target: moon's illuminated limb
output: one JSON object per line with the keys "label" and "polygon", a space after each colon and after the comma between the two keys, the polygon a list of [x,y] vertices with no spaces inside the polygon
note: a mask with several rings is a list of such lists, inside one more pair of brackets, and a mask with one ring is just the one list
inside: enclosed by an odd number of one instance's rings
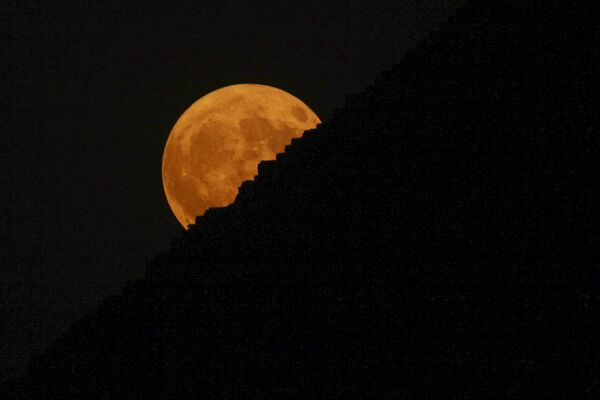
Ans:
{"label": "moon's illuminated limb", "polygon": [[255,84],[239,84],[221,88],[206,95],[190,106],[177,121],[169,136],[163,153],[162,174],[163,184],[168,203],[181,224],[186,228],[195,221],[195,216],[203,214],[208,208],[226,206],[234,201],[240,184],[256,175],[258,163],[262,160],[274,159],[294,137],[300,137],[305,130],[311,129],[321,122],[317,115],[303,102],[286,92],[273,87]]}

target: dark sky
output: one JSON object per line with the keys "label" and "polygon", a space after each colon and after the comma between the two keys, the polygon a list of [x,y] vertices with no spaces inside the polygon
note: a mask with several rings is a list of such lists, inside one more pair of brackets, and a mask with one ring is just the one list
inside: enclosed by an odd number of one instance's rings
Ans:
{"label": "dark sky", "polygon": [[284,89],[304,101],[326,122],[348,94],[361,90],[456,8],[463,0],[312,1],[200,2],[164,6],[132,1],[103,5],[98,2],[33,2],[13,0],[0,5],[2,132],[2,182],[0,304],[0,377],[21,370],[32,353],[39,352],[77,317],[96,306],[102,299],[118,292],[127,280],[143,275],[145,261],[164,250],[182,229],[170,210],[164,196],[161,179],[161,162],[164,143],[176,119],[191,103],[212,90],[235,83],[261,83]]}

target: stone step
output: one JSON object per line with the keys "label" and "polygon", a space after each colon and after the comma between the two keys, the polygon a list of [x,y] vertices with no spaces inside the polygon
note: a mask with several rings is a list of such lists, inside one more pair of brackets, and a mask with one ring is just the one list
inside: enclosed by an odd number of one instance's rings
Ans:
{"label": "stone step", "polygon": [[254,185],[254,181],[252,180],[246,180],[244,181],[243,181],[238,190],[238,193],[245,193],[251,190]]}
{"label": "stone step", "polygon": [[315,138],[316,137],[320,136],[321,132],[321,129],[317,128],[313,129],[312,129],[304,131],[302,138],[305,140],[310,140]]}
{"label": "stone step", "polygon": [[225,206],[227,207],[216,207],[210,208],[205,212],[204,216],[205,220],[211,220],[228,217],[229,211],[229,206]]}
{"label": "stone step", "polygon": [[273,175],[276,170],[276,160],[262,160],[258,165],[258,176],[264,177]]}

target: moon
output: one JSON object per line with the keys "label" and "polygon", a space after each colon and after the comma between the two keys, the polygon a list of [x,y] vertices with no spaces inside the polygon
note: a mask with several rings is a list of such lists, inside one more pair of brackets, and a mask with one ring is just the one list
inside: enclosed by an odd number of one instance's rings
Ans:
{"label": "moon", "polygon": [[179,118],[170,132],[163,152],[162,169],[162,178],[165,194],[170,207],[180,223],[186,229],[195,222],[195,217],[204,214],[207,209],[213,207],[223,207],[232,203],[242,182],[254,178],[260,161],[274,159],[277,153],[283,152],[285,147],[293,138],[301,136],[305,130],[312,129],[321,122],[318,116],[301,100],[278,88],[257,84],[237,84],[224,87],[209,93],[192,104]]}

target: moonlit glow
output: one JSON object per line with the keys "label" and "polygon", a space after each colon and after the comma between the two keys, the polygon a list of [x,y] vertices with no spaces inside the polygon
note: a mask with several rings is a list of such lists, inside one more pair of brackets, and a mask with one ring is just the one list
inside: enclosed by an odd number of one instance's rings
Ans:
{"label": "moonlit glow", "polygon": [[242,182],[255,177],[260,160],[274,159],[294,137],[300,137],[305,130],[311,129],[321,122],[317,115],[303,102],[286,92],[273,87],[255,84],[239,84],[221,88],[206,95],[191,105],[178,120],[170,133],[163,153],[162,174],[163,184],[168,203],[181,224],[186,228],[195,221],[195,217],[204,214],[209,207],[222,207],[232,203]]}

